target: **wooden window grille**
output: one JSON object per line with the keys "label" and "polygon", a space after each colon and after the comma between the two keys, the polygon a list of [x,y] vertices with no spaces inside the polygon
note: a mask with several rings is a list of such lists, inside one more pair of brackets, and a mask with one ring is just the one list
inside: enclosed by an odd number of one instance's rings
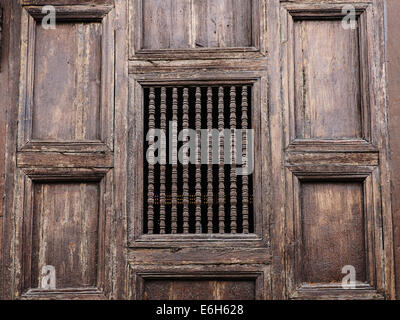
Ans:
{"label": "wooden window grille", "polygon": [[[195,163],[183,164],[179,161],[172,165],[168,159],[171,147],[167,141],[166,149],[167,159],[167,164],[149,164],[145,156],[144,163],[144,206],[143,233],[148,234],[207,234],[218,233],[243,234],[254,233],[253,190],[253,175],[236,175],[237,164],[223,164],[223,139],[219,139],[220,146],[219,153],[220,164],[207,164]],[[201,129],[251,129],[251,86],[223,85],[224,86],[144,87],[144,128],[146,133],[151,129],[160,129],[164,131],[168,141],[170,128],[169,123],[174,120],[178,125],[177,132],[187,128],[194,129],[197,133]],[[242,138],[242,151],[245,156],[247,149],[246,138]],[[149,149],[149,143],[145,136],[145,150]],[[177,150],[185,143],[178,141]],[[201,148],[197,150],[200,159]],[[211,160],[211,152],[208,159]]]}

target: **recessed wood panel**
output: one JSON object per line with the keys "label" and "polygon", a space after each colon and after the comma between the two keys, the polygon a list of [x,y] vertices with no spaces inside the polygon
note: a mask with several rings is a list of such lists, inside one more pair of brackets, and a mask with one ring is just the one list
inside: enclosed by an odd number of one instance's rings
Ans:
{"label": "recessed wood panel", "polygon": [[100,105],[101,71],[101,46],[102,28],[101,23],[70,23],[58,22],[55,29],[44,29],[38,21],[36,28],[34,59],[32,134],[33,139],[58,141],[91,140],[100,140]]}
{"label": "recessed wood panel", "polygon": [[32,267],[31,272],[32,288],[41,288],[41,271],[43,266],[49,265],[55,267],[56,277],[56,289],[69,288],[75,288],[96,287],[97,283],[98,230],[99,224],[99,185],[95,183],[74,183],[37,183],[34,187],[33,228]]}
{"label": "recessed wood panel", "polygon": [[142,0],[143,20],[143,48],[148,49],[186,48],[190,47],[190,26],[191,20],[190,1],[184,0]]}
{"label": "recessed wood panel", "polygon": [[363,210],[363,183],[353,182],[306,182],[301,184],[301,237],[302,248],[300,254],[302,262],[303,273],[301,277],[302,281],[308,283],[341,283],[345,274],[342,274],[342,268],[347,265],[355,266],[357,281],[365,281],[366,270],[364,217]]}
{"label": "recessed wood panel", "polygon": [[312,138],[327,139],[360,138],[362,134],[360,89],[360,57],[358,29],[343,29],[342,20],[336,20],[295,20],[294,27],[295,90],[295,113],[296,137],[306,139]]}
{"label": "recessed wood panel", "polygon": [[244,280],[240,279],[236,280],[215,280],[211,279],[197,280],[186,279],[182,280],[177,279],[175,280],[146,280],[144,286],[144,299],[147,300],[226,300],[255,300],[255,280]]}
{"label": "recessed wood panel", "polygon": [[196,47],[218,48],[233,47],[250,47],[252,44],[252,0],[199,0],[194,2],[194,13],[195,21]]}
{"label": "recessed wood panel", "polygon": [[187,0],[141,0],[142,30],[142,49],[174,49],[197,48],[217,48],[250,47],[252,43],[252,0],[197,0],[193,1]]}

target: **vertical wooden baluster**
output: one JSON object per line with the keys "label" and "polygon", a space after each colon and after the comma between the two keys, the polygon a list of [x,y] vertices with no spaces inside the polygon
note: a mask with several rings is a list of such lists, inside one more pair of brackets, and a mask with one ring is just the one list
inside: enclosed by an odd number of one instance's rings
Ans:
{"label": "vertical wooden baluster", "polygon": [[[183,165],[183,231],[185,234],[189,233],[189,163]],[[188,88],[184,88],[183,93],[183,118],[182,125],[183,129],[189,129],[189,106],[188,101],[189,95]]]}
{"label": "vertical wooden baluster", "polygon": [[[149,174],[148,181],[148,233],[153,235],[154,231],[154,166],[153,162],[154,162],[153,156],[149,154],[149,159],[148,170],[148,176]],[[149,103],[149,130],[154,129],[155,127],[155,92],[154,88],[150,88]],[[154,143],[154,136],[150,135],[149,138],[149,143]]]}
{"label": "vertical wooden baluster", "polygon": [[230,117],[231,139],[231,154],[232,162],[230,172],[230,198],[231,208],[230,217],[231,233],[235,234],[237,231],[237,198],[236,169],[234,163],[236,146],[235,145],[234,133],[236,128],[236,87],[232,86],[230,90]]}
{"label": "vertical wooden baluster", "polygon": [[[225,186],[224,161],[224,138],[223,134],[221,134],[219,144],[220,142],[220,148],[219,175],[218,173],[219,181],[219,210],[218,215],[219,219],[219,233],[225,233],[225,207],[224,209],[225,201],[225,194],[224,190]],[[223,87],[219,87],[218,98],[218,130],[222,133],[224,129],[224,91]]]}
{"label": "vertical wooden baluster", "polygon": [[[166,168],[165,164],[161,163],[160,166],[160,233],[165,234],[165,211],[166,193],[165,195],[166,189]],[[161,90],[161,121],[160,126],[162,131],[166,133],[166,89],[164,86]],[[162,140],[160,145],[162,150],[166,153],[166,141]]]}
{"label": "vertical wooden baluster", "polygon": [[[243,157],[247,156],[247,134],[245,130],[248,129],[248,90],[246,85],[242,89],[242,117],[241,122],[242,120],[243,140],[243,146],[242,153]],[[242,177],[242,197],[243,197],[242,201],[243,223],[243,233],[249,233],[248,210],[249,197],[248,184],[248,175],[244,174]]]}
{"label": "vertical wooden baluster", "polygon": [[[208,193],[207,194],[207,202],[208,206],[207,213],[207,218],[208,222],[207,227],[208,233],[213,233],[213,175],[212,152],[212,142],[209,135],[208,139],[209,147],[209,154],[208,173],[207,178],[208,182],[207,189]],[[212,129],[213,125],[213,118],[212,113],[213,109],[212,96],[212,88],[208,86],[207,95],[207,127],[210,133]]]}
{"label": "vertical wooden baluster", "polygon": [[196,89],[196,120],[197,142],[198,140],[197,147],[197,151],[196,174],[196,211],[195,215],[196,221],[195,227],[196,233],[202,233],[201,226],[201,201],[202,203],[201,196],[201,145],[200,147],[201,137],[201,90],[198,86]]}
{"label": "vertical wooden baluster", "polygon": [[[178,179],[177,167],[177,163],[173,162],[172,165],[172,196],[171,200],[172,204],[171,215],[171,230],[172,234],[177,234],[177,199],[178,195],[177,194],[178,189],[177,185]],[[177,88],[173,88],[173,117],[172,119],[174,123],[178,123],[178,92]],[[172,158],[177,160],[177,150],[172,149]],[[178,140],[175,131],[172,136],[173,143]]]}

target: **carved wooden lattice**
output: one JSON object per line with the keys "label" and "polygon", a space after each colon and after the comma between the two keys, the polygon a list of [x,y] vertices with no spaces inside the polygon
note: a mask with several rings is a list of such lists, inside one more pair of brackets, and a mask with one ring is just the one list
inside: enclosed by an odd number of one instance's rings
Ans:
{"label": "carved wooden lattice", "polygon": [[[214,155],[220,164],[212,164],[213,146],[211,136],[207,145],[199,143],[196,152],[197,159],[202,159],[202,148],[209,149],[202,161],[185,163],[179,160],[178,154],[186,141],[178,141],[179,134],[184,129],[193,129],[200,143],[201,129],[227,130],[232,133],[234,129],[251,129],[251,86],[225,85],[221,86],[144,87],[144,106],[145,110],[144,127],[148,139],[144,141],[146,152],[155,142],[160,148],[165,147],[166,164],[158,161],[154,164],[149,164],[148,160],[153,160],[152,153],[147,153],[148,157],[144,159],[144,220],[143,231],[147,234],[171,234],[236,233],[245,234],[254,232],[253,197],[252,175],[238,175],[236,169],[242,166],[238,163],[226,164],[224,149],[226,143],[231,144],[230,152],[236,152],[234,146],[239,146],[239,154],[246,156],[248,147],[246,134],[239,142],[220,136],[218,141],[219,147],[213,150],[219,154]],[[157,137],[148,133],[150,129],[162,129],[166,138],[159,141]],[[156,151],[155,156],[162,160],[162,154]],[[171,130],[173,122],[177,124],[177,130]],[[203,160],[208,158],[208,164]],[[187,153],[188,159],[191,153]]]}

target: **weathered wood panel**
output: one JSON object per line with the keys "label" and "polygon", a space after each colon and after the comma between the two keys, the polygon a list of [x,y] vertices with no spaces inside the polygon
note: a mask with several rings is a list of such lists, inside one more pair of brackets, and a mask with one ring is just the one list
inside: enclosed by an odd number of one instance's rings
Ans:
{"label": "weathered wood panel", "polygon": [[[26,32],[40,17],[40,7],[24,9],[22,25],[19,20],[20,4],[35,5],[50,4],[45,0],[0,1],[10,12],[5,18],[10,20],[11,41],[0,66],[9,74],[2,78],[0,92],[8,96],[0,102],[7,105],[5,128],[6,165],[4,231],[3,261],[0,297],[14,298],[25,292],[21,284],[31,283],[30,256],[25,254],[25,239],[31,244],[29,217],[42,209],[29,207],[40,195],[39,185],[51,192],[43,206],[49,213],[53,206],[91,207],[75,196],[77,186],[93,187],[91,201],[104,201],[100,211],[106,220],[97,241],[104,243],[97,254],[105,256],[97,259],[98,288],[94,288],[94,277],[85,278],[81,269],[61,286],[90,287],[54,292],[32,292],[28,298],[80,298],[96,296],[103,298],[127,298],[129,293],[134,298],[148,298],[163,298],[245,299],[252,298],[370,298],[393,297],[391,254],[391,220],[386,157],[385,84],[382,57],[384,40],[380,32],[383,13],[380,0],[352,0],[359,15],[359,30],[340,30],[343,1],[303,0],[276,0],[258,1],[268,16],[265,23],[256,1],[234,0],[188,0],[192,5],[182,11],[176,7],[153,17],[161,26],[147,24],[149,28],[159,28],[150,39],[149,32],[140,32],[145,44],[131,49],[131,62],[127,58],[126,0],[54,0],[62,26],[80,25],[83,20],[93,26],[109,12],[102,4],[115,4],[116,15],[110,14],[94,44],[90,48],[98,48],[101,37],[102,88],[96,87],[109,109],[83,102],[94,97],[90,91],[81,95],[77,118],[72,93],[58,104],[67,111],[55,120],[48,98],[32,95],[30,85],[34,86],[35,94],[46,66],[38,60],[45,60],[48,68],[51,49],[59,50],[81,61],[75,66],[87,68],[84,56],[67,47],[73,35],[60,29],[61,38],[46,47],[35,30]],[[131,131],[142,142],[144,132],[127,122],[139,115],[140,93],[127,87],[127,72],[132,73],[133,82],[139,79],[160,87],[160,81],[170,80],[185,85],[199,85],[199,81],[208,81],[206,85],[222,85],[216,79],[223,74],[225,79],[262,79],[249,98],[260,111],[254,116],[260,135],[256,134],[256,170],[257,234],[250,237],[241,235],[196,236],[162,235],[140,239],[127,248],[126,208],[139,202],[127,202],[127,193],[137,194],[139,189],[131,185],[138,177],[128,178],[127,161],[136,162],[142,158],[125,142]],[[291,250],[304,242],[302,237],[292,237],[292,229],[298,232],[297,218],[300,211],[312,220],[322,214],[325,218],[321,225],[308,225],[302,229],[311,234],[307,239],[336,237],[351,263],[366,267],[363,278],[369,283],[352,292],[328,285],[299,287],[296,277],[299,270]],[[307,268],[303,278],[312,282],[338,281],[340,275],[322,264]],[[338,249],[329,247],[333,241],[323,239],[314,250],[305,250],[313,263],[321,257],[335,266]],[[19,53],[19,44],[23,47],[20,104],[21,148],[16,148],[16,125]],[[58,80],[62,80],[67,89],[73,87],[67,67],[60,69],[67,77],[57,74],[42,80],[44,90],[58,90]],[[67,238],[79,239],[79,225],[73,221],[63,226],[69,229]],[[126,258],[142,268],[127,282]],[[42,119],[35,120],[35,105],[23,100],[43,99]],[[257,278],[243,274],[249,263],[265,271]],[[91,123],[84,122],[86,106],[96,108]],[[78,140],[106,139],[109,149],[100,149],[96,143]],[[263,41],[268,41],[268,60],[258,52]],[[294,63],[301,69],[287,77],[285,70]],[[161,6],[174,5],[180,1],[144,1],[157,3]],[[112,100],[116,100],[114,137]],[[197,5],[203,3],[210,11],[196,11]],[[132,98],[132,109],[127,113],[128,93]],[[365,240],[361,236],[364,215],[366,221]],[[54,144],[32,139],[58,139]],[[49,234],[61,231],[56,222]],[[294,97],[303,103],[292,108]],[[35,54],[36,65],[26,62]],[[116,94],[106,88],[106,84],[116,88]],[[286,34],[286,22],[292,23],[288,29],[291,39]],[[56,100],[60,94],[50,93],[50,98]],[[292,45],[297,47],[288,53],[285,48]],[[115,55],[116,73],[111,69]],[[39,244],[35,244],[34,252],[40,252]],[[325,140],[340,138],[340,143]],[[72,214],[83,219],[75,209]],[[369,257],[362,263],[362,253]],[[359,90],[353,97],[347,93]],[[350,240],[345,232],[350,227]],[[304,203],[298,208],[301,195]],[[347,244],[354,239],[354,248]],[[297,38],[299,26],[303,33]],[[164,212],[159,220],[164,224]],[[162,276],[167,266],[169,274]],[[115,40],[116,52],[111,49]],[[366,241],[364,251],[359,249]],[[318,278],[318,268],[323,274]]]}
{"label": "weathered wood panel", "polygon": [[[4,188],[5,178],[5,173],[6,133],[6,103],[1,103],[0,106],[0,172],[0,262],[0,271],[1,269],[1,263],[3,259],[2,255],[3,233],[4,198],[5,192]],[[0,83],[8,83],[8,74],[1,73],[2,69],[4,69],[3,64],[3,55],[6,60],[9,56],[1,53],[6,49],[6,44],[4,40],[3,21],[3,12],[4,10],[2,1],[0,4]],[[7,85],[2,85],[0,89],[0,97],[7,98]],[[0,286],[0,299],[2,296],[2,286]],[[0,280],[1,282],[1,275]]]}
{"label": "weathered wood panel", "polygon": [[98,239],[99,209],[99,186],[95,183],[37,183],[34,188],[32,265],[31,274],[32,288],[41,288],[41,271],[43,266],[50,265],[55,267],[57,289],[70,288],[97,287],[97,261]]}
{"label": "weathered wood panel", "polygon": [[365,261],[363,199],[363,187],[361,183],[345,182],[332,183],[328,182],[306,182],[301,184],[301,191],[302,251],[303,273],[302,278],[304,282],[317,283],[328,283],[335,282],[340,283],[343,277],[342,268],[347,265],[355,266],[357,280],[365,281]]}
{"label": "weathered wood panel", "polygon": [[195,36],[195,47],[216,48],[243,47],[250,47],[252,44],[252,0],[200,0],[194,2]]}
{"label": "weathered wood panel", "polygon": [[99,140],[101,64],[101,23],[58,23],[55,30],[42,28],[39,23],[36,28],[35,69],[32,129],[32,135],[34,139],[43,140]]}
{"label": "weathered wood panel", "polygon": [[13,264],[12,238],[14,240],[13,228],[11,227],[14,213],[13,209],[15,162],[16,152],[15,143],[17,134],[16,130],[17,126],[18,108],[18,92],[20,64],[19,58],[21,41],[20,37],[21,29],[21,6],[15,1],[9,1],[1,0],[0,2],[4,10],[2,56],[2,66],[0,75],[1,81],[0,89],[2,94],[0,101],[1,109],[6,110],[4,119],[6,124],[5,133],[5,139],[6,143],[3,146],[5,164],[4,167],[5,171],[3,207],[4,212],[3,221],[3,241],[0,265],[2,271],[0,277],[0,293],[3,299],[12,299],[14,295],[11,283],[13,282],[13,272],[11,272]]}
{"label": "weathered wood panel", "polygon": [[232,280],[192,280],[188,279],[184,280],[180,279],[174,280],[147,280],[144,284],[144,299],[147,300],[255,300],[255,280],[242,280],[238,279]]}
{"label": "weathered wood panel", "polygon": [[190,46],[191,22],[191,12],[190,1],[184,0],[147,0],[142,1],[143,19],[143,49],[166,49],[189,48]]}
{"label": "weathered wood panel", "polygon": [[253,5],[251,0],[200,0],[192,2],[189,0],[139,0],[138,10],[140,10],[141,20],[143,24],[141,27],[142,49],[176,49],[199,48],[222,48],[249,47],[253,45],[252,22],[252,11]]}
{"label": "weathered wood panel", "polygon": [[[389,106],[390,141],[391,157],[391,170],[392,202],[392,209],[394,220],[394,242],[396,265],[397,270],[399,270],[400,262],[400,139],[398,135],[400,131],[400,34],[398,31],[400,28],[400,19],[397,18],[400,11],[400,2],[396,0],[387,0],[387,28],[388,33],[387,38],[387,55]],[[400,272],[396,272],[397,299],[400,298],[399,292],[400,288]]]}
{"label": "weathered wood panel", "polygon": [[325,139],[346,138],[361,138],[362,123],[361,125],[359,51],[358,30],[343,30],[341,20],[300,20],[294,22],[294,36],[295,42],[294,46],[295,66],[295,102],[296,134],[297,138],[321,138]]}

